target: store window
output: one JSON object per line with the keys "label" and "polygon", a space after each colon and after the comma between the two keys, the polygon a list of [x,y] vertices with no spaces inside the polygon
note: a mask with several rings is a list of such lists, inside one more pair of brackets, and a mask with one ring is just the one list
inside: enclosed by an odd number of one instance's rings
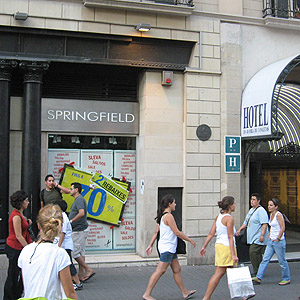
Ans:
{"label": "store window", "polygon": [[47,173],[52,173],[57,181],[59,181],[64,164],[70,164],[87,172],[99,173],[131,182],[131,189],[122,216],[121,223],[119,227],[89,220],[89,225],[90,231],[87,242],[87,251],[127,251],[132,252],[135,250],[136,228],[136,196],[135,192],[136,188],[135,168],[136,162],[136,137],[114,136],[84,135],[74,135],[48,134],[48,144]]}

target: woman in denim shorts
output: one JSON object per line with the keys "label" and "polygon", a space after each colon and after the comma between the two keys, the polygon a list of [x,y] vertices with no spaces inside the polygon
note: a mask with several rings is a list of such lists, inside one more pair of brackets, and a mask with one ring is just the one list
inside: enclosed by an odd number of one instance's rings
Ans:
{"label": "woman in denim shorts", "polygon": [[197,290],[187,290],[183,283],[181,275],[181,269],[176,252],[177,244],[177,237],[185,240],[191,243],[195,247],[195,242],[190,238],[178,230],[174,217],[170,212],[175,211],[176,204],[174,196],[170,194],[163,197],[159,206],[156,219],[157,223],[156,230],[146,250],[147,255],[150,255],[152,251],[152,247],[156,239],[159,231],[160,233],[160,237],[158,243],[158,250],[160,254],[160,260],[155,272],[150,277],[147,288],[143,296],[143,300],[156,300],[151,295],[152,291],[159,279],[166,271],[170,264],[174,275],[174,279],[181,292],[184,299],[189,299]]}

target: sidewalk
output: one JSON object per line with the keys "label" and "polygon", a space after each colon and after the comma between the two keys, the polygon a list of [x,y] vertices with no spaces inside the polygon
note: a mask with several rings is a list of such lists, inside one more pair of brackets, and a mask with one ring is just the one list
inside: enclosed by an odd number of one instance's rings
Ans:
{"label": "sidewalk", "polygon": [[[84,284],[84,289],[78,292],[79,300],[141,300],[149,278],[155,269],[155,266],[131,266],[129,267],[104,267],[95,269],[96,275]],[[254,287],[257,295],[254,299],[261,300],[297,300],[300,295],[300,262],[290,262],[289,264],[291,271],[292,284],[285,286],[280,286],[276,284],[281,280],[279,263],[272,263],[270,264],[265,277],[261,285]],[[214,271],[214,266],[200,265],[202,266],[182,266],[182,276],[185,284],[188,289],[197,289],[197,292],[192,299],[201,300],[204,294],[209,280]],[[159,281],[153,292],[153,296],[158,300],[181,300],[182,296],[173,279],[170,268]],[[211,300],[223,300],[230,299],[229,293],[227,285],[226,277],[224,275]],[[3,286],[6,275],[6,270],[0,270],[0,300],[3,296]]]}

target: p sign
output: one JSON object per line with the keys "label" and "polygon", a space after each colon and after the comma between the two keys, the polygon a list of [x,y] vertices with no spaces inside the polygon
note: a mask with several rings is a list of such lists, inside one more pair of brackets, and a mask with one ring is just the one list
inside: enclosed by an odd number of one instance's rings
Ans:
{"label": "p sign", "polygon": [[241,137],[239,136],[225,136],[225,154],[241,154]]}

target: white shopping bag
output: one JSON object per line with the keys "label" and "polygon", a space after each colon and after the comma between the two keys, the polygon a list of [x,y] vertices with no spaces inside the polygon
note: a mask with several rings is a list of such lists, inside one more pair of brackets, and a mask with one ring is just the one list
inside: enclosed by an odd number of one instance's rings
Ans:
{"label": "white shopping bag", "polygon": [[246,297],[250,296],[255,295],[255,293],[249,267],[239,267],[237,268],[227,268],[227,276],[230,293],[231,298],[242,297]]}

